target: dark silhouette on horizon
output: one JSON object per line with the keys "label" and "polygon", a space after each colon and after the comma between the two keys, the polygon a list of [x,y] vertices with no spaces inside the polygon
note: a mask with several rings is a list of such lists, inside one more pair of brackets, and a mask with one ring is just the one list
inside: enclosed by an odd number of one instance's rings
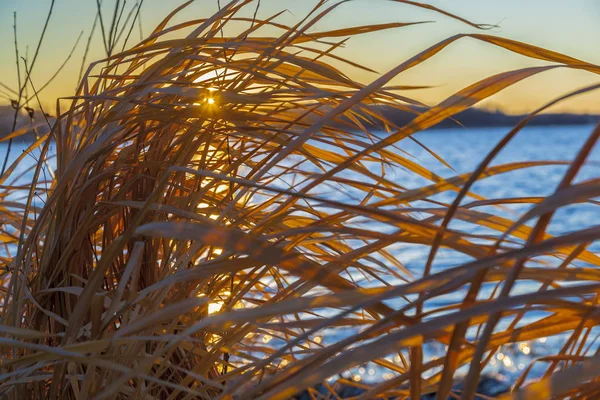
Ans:
{"label": "dark silhouette on horizon", "polygon": [[[447,128],[456,128],[462,126],[467,128],[486,127],[513,127],[527,115],[508,115],[498,111],[489,111],[477,108],[472,108],[461,112],[437,124],[434,129]],[[600,115],[589,114],[555,113],[539,114],[528,123],[529,126],[560,125],[575,125],[594,124],[600,122]],[[409,123],[415,116],[415,114],[385,106],[371,106],[390,121],[399,126],[403,126]]]}

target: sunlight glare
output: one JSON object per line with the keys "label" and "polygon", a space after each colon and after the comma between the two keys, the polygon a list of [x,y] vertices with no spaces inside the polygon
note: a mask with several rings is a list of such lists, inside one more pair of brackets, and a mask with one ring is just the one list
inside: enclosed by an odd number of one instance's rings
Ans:
{"label": "sunlight glare", "polygon": [[208,309],[208,314],[211,315],[219,312],[221,309],[223,305],[223,302],[219,301],[218,302],[210,303],[209,302]]}

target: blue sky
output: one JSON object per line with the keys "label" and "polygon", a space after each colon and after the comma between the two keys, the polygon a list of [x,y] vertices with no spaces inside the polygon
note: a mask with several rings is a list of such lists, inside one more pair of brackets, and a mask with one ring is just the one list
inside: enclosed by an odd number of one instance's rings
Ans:
{"label": "blue sky", "polygon": [[[541,46],[600,65],[600,2],[593,0],[561,1],[553,0],[437,0],[428,3],[478,23],[499,24],[489,33]],[[427,47],[453,34],[475,32],[475,29],[436,13],[387,0],[355,0],[344,4],[313,28],[318,30],[385,22],[436,21],[431,23],[353,38],[339,54],[384,72]],[[409,93],[415,98],[433,104],[474,81],[498,72],[541,63],[471,39],[462,39],[420,66],[399,76],[393,83],[407,85],[434,85],[434,88]],[[51,76],[67,55],[80,32],[84,31],[83,39],[72,59],[56,81],[42,95],[43,102],[51,103],[57,97],[72,94],[86,40],[96,12],[96,0],[56,0],[54,12],[34,76],[34,82],[43,82]],[[0,82],[16,87],[12,25],[13,11],[17,11],[20,53],[24,54],[28,44],[30,56],[37,41],[51,0],[1,0],[0,8]],[[485,106],[515,113],[528,111],[563,93],[600,80],[590,73],[561,69],[542,74],[508,89],[485,102]],[[304,15],[316,1],[310,0],[262,0],[259,15],[265,17],[285,8],[289,11],[282,16],[281,22],[291,22]],[[142,13],[144,33],[148,33],[165,15],[182,2],[171,0],[146,0]],[[571,101],[559,107],[554,111],[600,112],[600,93],[594,93]],[[217,0],[198,0],[180,15],[176,21],[207,16],[217,9]],[[98,35],[92,46],[91,59],[102,58],[103,49]],[[349,71],[356,78],[366,83],[376,76]],[[115,0],[104,0],[108,12]]]}

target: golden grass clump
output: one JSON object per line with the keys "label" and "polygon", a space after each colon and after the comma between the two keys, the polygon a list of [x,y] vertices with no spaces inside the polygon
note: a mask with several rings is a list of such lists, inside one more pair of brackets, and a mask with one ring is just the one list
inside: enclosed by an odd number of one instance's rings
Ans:
{"label": "golden grass clump", "polygon": [[[487,177],[544,164],[523,162],[489,167],[496,154],[527,124],[531,116],[509,132],[473,173],[443,179],[401,152],[402,141],[525,78],[554,68],[569,67],[600,73],[600,67],[547,50],[485,34],[456,35],[427,49],[364,86],[343,74],[344,68],[367,68],[335,54],[347,37],[409,25],[394,23],[309,33],[310,28],[339,5],[321,2],[293,27],[277,23],[277,15],[264,20],[239,16],[254,1],[233,1],[209,18],[169,26],[170,15],[150,36],[135,46],[90,65],[67,111],[61,111],[50,133],[39,138],[29,149],[38,149],[39,162],[20,173],[19,166],[30,160],[22,154],[1,178],[3,251],[0,393],[8,398],[271,399],[287,399],[306,389],[315,396],[318,383],[331,392],[336,384],[356,385],[369,390],[358,398],[416,397],[437,391],[442,400],[451,392],[460,367],[468,369],[459,397],[472,399],[482,371],[503,345],[568,333],[567,344],[553,356],[533,362],[546,362],[548,371],[540,381],[529,385],[526,370],[507,398],[596,398],[600,396],[599,357],[587,351],[596,331],[600,257],[586,248],[600,236],[598,226],[553,237],[545,232],[556,209],[574,203],[591,202],[600,195],[598,179],[573,182],[600,134],[600,128],[594,131],[549,197],[484,199],[471,189],[474,183]],[[502,73],[472,84],[434,107],[424,109],[387,82],[431,57],[455,41],[471,38],[552,64]],[[404,244],[429,246],[429,257],[418,276],[408,271],[390,247]],[[377,384],[352,383],[348,372],[369,362],[387,372]],[[442,247],[467,256],[473,260],[445,270],[435,269],[435,254]],[[416,113],[407,126],[396,126],[371,105],[384,105]],[[528,202],[530,211],[512,219],[477,207]],[[400,170],[430,182],[419,188],[407,188],[390,177]],[[423,355],[423,344],[448,346],[443,358],[429,359]],[[478,235],[449,225],[456,220],[493,231]],[[539,289],[518,295],[511,291],[521,281],[537,281]],[[439,307],[439,297],[464,290],[463,300]],[[423,4],[397,0],[437,12],[479,28],[485,28]],[[452,204],[432,199],[436,194],[456,192]],[[522,323],[532,311],[545,311],[545,317]],[[591,86],[551,102],[536,113],[563,99],[597,88]],[[491,296],[483,296],[483,285],[497,284]],[[31,184],[19,184],[22,175],[34,177]],[[375,125],[388,130],[386,135],[372,133]],[[352,336],[331,336],[352,329]]]}

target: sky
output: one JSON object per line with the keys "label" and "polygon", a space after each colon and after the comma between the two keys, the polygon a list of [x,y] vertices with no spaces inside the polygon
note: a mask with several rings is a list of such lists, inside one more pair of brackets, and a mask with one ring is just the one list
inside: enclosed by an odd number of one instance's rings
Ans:
{"label": "sky", "polygon": [[[429,21],[433,22],[352,38],[338,54],[359,62],[383,73],[430,46],[456,33],[486,33],[521,41],[567,54],[591,63],[600,64],[600,0],[440,0],[422,1],[458,15],[476,23],[494,24],[498,26],[490,31],[482,32],[440,14],[388,0],[352,0],[342,5],[311,29],[315,31],[375,23]],[[468,85],[493,74],[513,69],[544,64],[497,47],[467,38],[456,42],[423,64],[398,76],[391,83],[401,85],[427,85],[433,87],[404,94],[428,104],[433,105]],[[56,98],[73,95],[87,38],[97,11],[96,0],[55,0],[55,6],[32,79],[38,88],[52,76],[68,55],[81,31],[83,35],[73,55],[57,78],[39,95],[44,106],[55,104]],[[18,48],[22,56],[27,53],[31,57],[42,29],[51,0],[0,0],[0,82],[13,88],[17,87],[13,29],[13,12],[17,13]],[[558,96],[587,85],[600,82],[600,78],[588,72],[560,68],[536,76],[507,89],[482,103],[483,107],[513,114],[531,111]],[[287,9],[280,19],[282,23],[297,21],[317,2],[313,0],[261,0],[258,17],[267,17],[280,10]],[[143,34],[147,34],[172,10],[183,2],[179,0],[145,0],[141,13]],[[571,100],[553,108],[554,112],[600,113],[600,92],[594,92]],[[208,16],[217,10],[217,0],[197,0],[176,18],[175,22]],[[99,36],[95,35],[88,60],[101,59],[105,53]],[[375,80],[376,75],[351,70],[346,72],[353,78],[365,83]],[[104,0],[106,19],[116,0]],[[135,31],[133,40],[139,41],[139,33]],[[0,104],[9,100],[5,97],[0,97]],[[128,0],[128,7],[134,4],[134,0]]]}

